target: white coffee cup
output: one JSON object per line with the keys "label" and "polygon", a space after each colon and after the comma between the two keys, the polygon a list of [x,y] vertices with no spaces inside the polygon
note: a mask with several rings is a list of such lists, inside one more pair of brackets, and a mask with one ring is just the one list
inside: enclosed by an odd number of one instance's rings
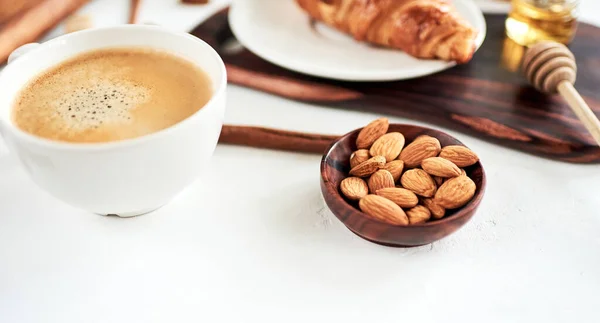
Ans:
{"label": "white coffee cup", "polygon": [[[16,50],[9,59],[9,63],[0,76],[0,131],[11,152],[16,154],[35,183],[48,192],[68,204],[94,213],[127,216],[143,214],[161,207],[194,181],[206,168],[216,146],[222,126],[225,108],[226,70],[222,59],[208,44],[189,34],[170,31],[155,26],[126,25],[115,27],[92,29],[65,35],[41,44],[28,44]],[[141,46],[163,49],[192,61],[208,74],[214,87],[214,95],[207,104],[192,116],[169,128],[137,138],[113,142],[85,144],[52,141],[29,134],[17,128],[11,120],[13,101],[25,84],[44,70],[80,53],[100,48],[124,46]]]}

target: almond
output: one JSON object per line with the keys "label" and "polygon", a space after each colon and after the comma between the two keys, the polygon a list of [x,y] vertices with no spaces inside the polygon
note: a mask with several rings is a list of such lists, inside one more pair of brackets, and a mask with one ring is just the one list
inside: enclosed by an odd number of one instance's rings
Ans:
{"label": "almond", "polygon": [[373,156],[385,156],[387,163],[397,158],[401,151],[404,146],[405,140],[404,136],[398,132],[392,132],[383,135],[376,140],[372,145],[370,149],[370,154]]}
{"label": "almond", "polygon": [[370,148],[373,143],[380,137],[387,133],[389,126],[389,122],[387,118],[380,118],[370,123],[362,129],[359,133],[357,137],[356,142],[357,149],[366,149]]}
{"label": "almond", "polygon": [[415,207],[418,203],[418,198],[415,193],[409,190],[402,188],[393,187],[391,188],[385,188],[377,190],[376,194],[390,200],[398,205],[403,208],[410,208]]}
{"label": "almond", "polygon": [[395,182],[399,180],[401,175],[404,168],[404,162],[400,160],[395,160],[385,164],[382,168],[388,171],[392,174],[393,177]]}
{"label": "almond", "polygon": [[424,159],[421,164],[422,169],[431,175],[446,178],[460,176],[461,172],[460,168],[450,161],[440,157],[429,157],[431,158]]}
{"label": "almond", "polygon": [[401,179],[401,183],[403,187],[414,192],[416,194],[425,197],[432,197],[436,192],[437,187],[434,181],[430,175],[421,169],[412,169],[407,171],[402,175]]}
{"label": "almond", "polygon": [[372,174],[368,181],[368,186],[370,193],[375,194],[379,190],[385,188],[392,187],[396,186],[392,175],[389,171],[385,170],[379,170]]}
{"label": "almond", "polygon": [[435,182],[438,187],[442,185],[445,179],[441,177],[437,176],[432,176],[432,178],[433,178]]}
{"label": "almond", "polygon": [[422,139],[428,139],[432,138],[435,139],[434,137],[427,135],[420,135],[414,139],[413,142],[414,142],[418,141]]}
{"label": "almond", "polygon": [[350,158],[350,164],[351,168],[353,168],[358,165],[369,159],[370,157],[369,151],[366,149],[359,149],[352,154]]}
{"label": "almond", "polygon": [[410,225],[411,224],[418,224],[427,222],[431,217],[431,215],[430,211],[427,207],[420,205],[418,205],[406,211],[406,214],[409,220]]}
{"label": "almond", "polygon": [[479,158],[473,151],[466,147],[457,145],[450,145],[452,146],[447,146],[442,149],[439,156],[452,162],[459,167],[465,167],[470,166],[478,162]]}
{"label": "almond", "polygon": [[356,177],[348,177],[343,180],[340,184],[340,188],[342,192],[348,199],[353,200],[359,200],[364,196],[368,195],[368,188],[367,184],[363,179]]}
{"label": "almond", "polygon": [[399,159],[404,161],[405,167],[410,168],[416,167],[420,165],[423,160],[430,157],[434,157],[438,155],[441,149],[440,141],[435,138],[428,136],[422,136],[416,140],[411,143],[402,150],[400,154]]}
{"label": "almond", "polygon": [[467,176],[467,174],[465,170],[461,168],[461,175],[463,176]]}
{"label": "almond", "polygon": [[459,176],[446,180],[438,190],[434,199],[435,203],[447,209],[455,209],[463,206],[473,198],[476,188],[475,184],[468,176]]}
{"label": "almond", "polygon": [[351,176],[365,177],[369,176],[377,171],[377,170],[385,165],[385,157],[381,156],[375,156],[352,168],[349,173]]}
{"label": "almond", "polygon": [[408,225],[409,221],[407,216],[403,210],[398,205],[387,199],[380,196],[371,194],[364,197],[359,201],[359,206],[362,212],[363,212],[371,217],[380,221],[395,225]]}
{"label": "almond", "polygon": [[431,198],[423,198],[422,201],[423,205],[427,207],[430,211],[434,219],[440,219],[444,217],[445,213],[445,208],[435,203],[435,201]]}

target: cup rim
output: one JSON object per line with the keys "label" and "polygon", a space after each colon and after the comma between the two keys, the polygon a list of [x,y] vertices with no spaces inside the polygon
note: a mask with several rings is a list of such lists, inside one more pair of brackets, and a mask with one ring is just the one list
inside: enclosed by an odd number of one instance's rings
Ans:
{"label": "cup rim", "polygon": [[83,30],[60,36],[45,42],[25,54],[15,62],[6,65],[4,69],[0,74],[0,78],[4,78],[18,68],[18,64],[21,59],[27,59],[28,54],[33,53],[41,52],[46,50],[53,45],[61,42],[68,38],[88,34],[92,34],[99,31],[126,29],[136,29],[141,30],[166,32],[190,41],[199,43],[218,61],[221,78],[215,85],[215,89],[210,99],[197,111],[185,119],[166,128],[161,130],[137,137],[113,141],[93,143],[78,143],[48,139],[31,134],[20,129],[12,121],[0,117],[0,124],[4,124],[5,128],[20,139],[29,143],[39,145],[57,150],[76,151],[97,151],[113,149],[125,148],[144,143],[154,139],[158,137],[166,135],[202,116],[206,110],[210,109],[215,106],[215,102],[225,94],[227,82],[227,72],[225,64],[220,56],[215,49],[203,40],[186,32],[176,31],[159,26],[147,25],[137,25],[130,24],[126,25],[102,27]]}

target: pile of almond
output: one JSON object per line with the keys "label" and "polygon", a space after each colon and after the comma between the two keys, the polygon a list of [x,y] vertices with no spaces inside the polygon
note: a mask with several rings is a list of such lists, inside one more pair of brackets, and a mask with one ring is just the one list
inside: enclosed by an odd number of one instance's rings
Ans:
{"label": "pile of almond", "polygon": [[467,175],[463,168],[478,163],[479,157],[467,147],[455,145],[442,147],[438,139],[424,134],[405,146],[404,135],[398,132],[388,132],[389,122],[385,117],[372,122],[361,130],[356,140],[356,151],[350,156],[350,176],[341,181],[340,188],[344,196],[351,201],[357,201],[362,212],[373,218],[394,225],[405,225],[422,223],[443,218],[447,209],[457,209],[468,203],[474,196],[476,185]]}

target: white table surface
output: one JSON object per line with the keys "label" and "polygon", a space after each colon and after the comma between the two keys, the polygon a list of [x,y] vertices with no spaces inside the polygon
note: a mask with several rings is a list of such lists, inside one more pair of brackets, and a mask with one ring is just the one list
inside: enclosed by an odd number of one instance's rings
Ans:
{"label": "white table surface", "polygon": [[[424,247],[408,249],[386,248],[366,242],[348,231],[323,204],[319,187],[319,156],[279,152],[219,145],[207,174],[163,209],[137,218],[123,219],[89,214],[61,203],[35,187],[0,140],[0,323],[12,322],[427,322],[600,322],[600,175],[599,166],[572,165],[534,157],[443,128],[478,152],[488,172],[488,190],[478,214],[463,229],[443,240]],[[231,85],[228,90],[227,123],[261,125],[305,131],[343,133],[363,125],[379,115],[297,103]],[[186,31],[220,5],[205,7],[183,7],[174,0],[145,0],[140,20]],[[96,26],[123,23],[127,15],[127,1],[96,0],[82,10],[93,14]],[[600,10],[598,1],[583,0],[583,19],[591,22]],[[394,122],[429,125],[401,118],[390,118]],[[62,33],[59,27],[49,37]]]}

